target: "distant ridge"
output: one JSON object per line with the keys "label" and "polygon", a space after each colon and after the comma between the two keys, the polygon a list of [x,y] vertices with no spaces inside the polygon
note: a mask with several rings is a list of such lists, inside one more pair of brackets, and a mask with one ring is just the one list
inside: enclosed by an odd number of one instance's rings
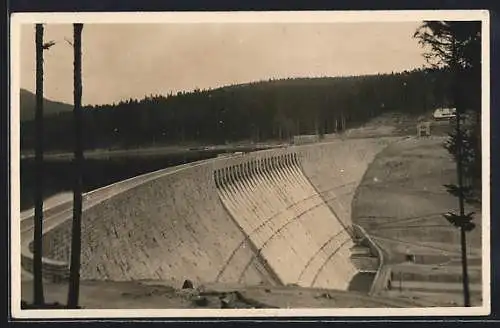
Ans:
{"label": "distant ridge", "polygon": [[[34,120],[35,116],[36,95],[29,91],[25,89],[20,89],[20,117],[21,121],[29,121]],[[69,104],[44,99],[44,115],[49,116],[65,112],[70,112],[73,110],[73,106]]]}

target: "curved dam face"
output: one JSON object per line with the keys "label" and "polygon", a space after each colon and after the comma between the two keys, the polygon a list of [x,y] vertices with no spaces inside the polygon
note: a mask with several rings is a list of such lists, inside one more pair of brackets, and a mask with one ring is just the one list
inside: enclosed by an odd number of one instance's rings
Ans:
{"label": "curved dam face", "polygon": [[[203,161],[163,173],[116,194],[112,192],[113,185],[102,191],[106,199],[86,208],[83,213],[81,279],[114,280],[192,280],[199,283],[217,282],[247,284],[290,284],[346,290],[357,271],[350,259],[352,245],[351,204],[355,191],[371,161],[392,139],[348,140],[275,149]],[[69,257],[71,221],[69,215],[67,220],[47,229],[44,234],[44,265],[58,263],[66,268]],[[97,191],[92,197],[101,197]]]}

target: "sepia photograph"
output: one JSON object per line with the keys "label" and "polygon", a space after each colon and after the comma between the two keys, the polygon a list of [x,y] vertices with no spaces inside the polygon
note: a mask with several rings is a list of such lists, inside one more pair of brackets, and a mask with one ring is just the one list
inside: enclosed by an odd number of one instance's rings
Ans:
{"label": "sepia photograph", "polygon": [[486,315],[490,312],[489,174],[489,18],[487,10],[433,11],[118,13],[21,13],[11,16],[11,304],[13,317],[21,318],[381,316]]}

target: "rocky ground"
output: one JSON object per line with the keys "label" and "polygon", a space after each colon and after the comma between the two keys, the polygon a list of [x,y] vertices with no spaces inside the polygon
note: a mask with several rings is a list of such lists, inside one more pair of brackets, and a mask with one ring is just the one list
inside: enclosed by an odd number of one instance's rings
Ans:
{"label": "rocky ground", "polygon": [[[103,281],[83,281],[81,285],[80,298],[80,306],[84,309],[192,309],[200,308],[213,309],[235,308],[244,309],[273,308],[388,308],[430,306],[437,306],[432,301],[420,302],[416,299],[400,300],[394,300],[388,297],[370,297],[365,294],[360,293],[311,288],[303,288],[295,286],[235,286],[221,285],[195,286],[184,289],[178,286],[172,287],[170,282],[152,281],[119,282]],[[65,304],[67,296],[67,283],[47,283],[45,285],[45,297],[47,303],[54,303]],[[23,301],[32,303],[32,281],[23,281],[22,290]]]}

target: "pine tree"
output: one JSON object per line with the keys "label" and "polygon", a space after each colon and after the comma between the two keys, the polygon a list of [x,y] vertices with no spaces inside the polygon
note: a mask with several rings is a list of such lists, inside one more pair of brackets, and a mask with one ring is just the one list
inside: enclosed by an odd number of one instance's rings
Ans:
{"label": "pine tree", "polygon": [[[465,97],[464,78],[470,71],[474,71],[480,64],[477,52],[481,47],[477,47],[478,39],[480,45],[480,22],[461,22],[425,21],[414,34],[422,45],[431,48],[424,56],[433,67],[443,66],[451,72],[452,80],[450,91],[450,97],[456,110],[455,129],[446,146],[453,156],[457,165],[457,185],[445,185],[450,194],[457,197],[459,205],[459,214],[450,212],[444,215],[447,220],[460,230],[462,265],[462,278],[464,298],[464,306],[470,306],[469,278],[468,279],[466,233],[474,229],[476,225],[472,222],[473,213],[465,214],[465,202],[472,189],[464,184],[464,177],[467,172],[464,168],[468,161],[467,150],[474,152],[474,148],[466,148],[468,132],[463,125],[467,105],[476,104]],[[480,115],[480,108],[475,107],[476,117]],[[476,154],[472,160],[480,160],[480,155]]]}

